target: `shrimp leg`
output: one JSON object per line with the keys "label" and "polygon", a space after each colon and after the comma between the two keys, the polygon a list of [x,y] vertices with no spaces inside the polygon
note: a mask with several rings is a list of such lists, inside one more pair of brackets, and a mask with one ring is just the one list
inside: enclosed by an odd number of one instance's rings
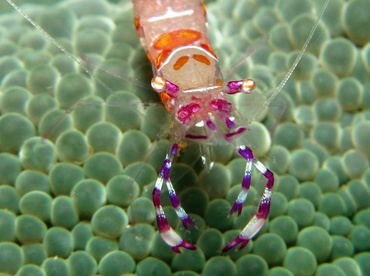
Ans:
{"label": "shrimp leg", "polygon": [[174,189],[171,181],[169,176],[173,161],[174,158],[178,151],[178,144],[174,143],[170,152],[166,157],[154,187],[152,195],[153,201],[155,207],[157,224],[158,226],[159,232],[163,239],[172,249],[175,253],[180,253],[179,247],[182,247],[193,250],[197,248],[195,246],[183,240],[174,230],[169,224],[160,201],[160,196],[163,184],[165,182],[167,186],[170,199],[173,207],[175,208],[177,216],[180,218],[185,229],[189,229],[187,223],[194,226],[195,224],[181,206],[180,201]]}
{"label": "shrimp leg", "polygon": [[239,250],[245,247],[248,243],[262,227],[266,220],[270,210],[271,199],[272,189],[274,182],[274,176],[272,172],[264,166],[261,162],[254,158],[252,150],[243,145],[238,147],[239,154],[247,160],[245,172],[243,177],[242,186],[242,190],[239,194],[233,206],[230,211],[230,215],[231,214],[237,211],[239,217],[241,213],[243,205],[247,197],[251,182],[252,165],[256,167],[258,171],[262,173],[267,180],[266,186],[259,205],[257,212],[251,219],[237,237],[222,249],[223,253],[235,247],[236,245],[241,244]]}

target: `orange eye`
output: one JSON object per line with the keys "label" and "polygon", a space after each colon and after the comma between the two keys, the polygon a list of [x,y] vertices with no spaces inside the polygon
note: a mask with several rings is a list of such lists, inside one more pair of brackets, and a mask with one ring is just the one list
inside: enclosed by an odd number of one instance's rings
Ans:
{"label": "orange eye", "polygon": [[154,76],[152,79],[151,84],[152,88],[157,92],[161,92],[165,89],[166,85],[164,78],[159,76]]}
{"label": "orange eye", "polygon": [[242,87],[242,91],[246,93],[249,93],[255,88],[256,84],[254,80],[250,79],[245,79],[243,82]]}

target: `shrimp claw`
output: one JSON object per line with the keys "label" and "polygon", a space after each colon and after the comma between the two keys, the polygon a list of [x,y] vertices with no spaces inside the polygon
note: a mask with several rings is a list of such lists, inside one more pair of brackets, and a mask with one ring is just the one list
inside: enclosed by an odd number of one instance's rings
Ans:
{"label": "shrimp claw", "polygon": [[158,177],[152,194],[153,202],[155,207],[157,224],[158,226],[159,232],[165,242],[170,246],[175,253],[180,253],[179,247],[182,247],[193,250],[197,248],[195,246],[183,240],[173,229],[169,224],[160,201],[160,196],[163,183],[165,182],[167,187],[172,205],[175,209],[177,215],[180,219],[185,229],[188,229],[188,224],[194,226],[195,224],[193,220],[192,220],[181,206],[180,201],[174,189],[171,181],[169,175],[172,165],[173,160],[178,151],[178,144],[174,142],[170,153],[166,155],[166,158],[162,166],[160,173]]}
{"label": "shrimp claw", "polygon": [[239,250],[243,248],[248,244],[249,240],[253,238],[256,234],[261,229],[265,222],[269,213],[271,201],[272,188],[274,183],[274,176],[272,172],[264,166],[261,162],[254,158],[252,150],[246,146],[242,145],[238,149],[239,154],[243,156],[247,161],[246,167],[242,183],[242,190],[239,194],[233,206],[230,211],[230,214],[237,212],[238,216],[241,214],[242,208],[245,201],[247,197],[248,192],[250,188],[251,180],[252,165],[253,165],[266,177],[267,181],[266,186],[259,205],[257,213],[255,214],[237,237],[222,249],[223,253],[235,247],[236,245],[241,244]]}

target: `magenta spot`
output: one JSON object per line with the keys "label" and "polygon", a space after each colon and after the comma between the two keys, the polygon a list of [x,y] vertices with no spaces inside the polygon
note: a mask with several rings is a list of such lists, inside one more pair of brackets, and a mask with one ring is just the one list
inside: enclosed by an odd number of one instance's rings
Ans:
{"label": "magenta spot", "polygon": [[240,155],[242,155],[246,160],[250,160],[249,161],[254,159],[253,153],[251,149],[247,147],[240,147],[238,151]]}
{"label": "magenta spot", "polygon": [[161,170],[160,174],[167,182],[169,178],[169,174],[171,166],[171,161],[168,159],[166,159],[163,164]]}
{"label": "magenta spot", "polygon": [[172,147],[171,151],[171,155],[176,155],[176,154],[178,150],[178,145],[176,142]]}
{"label": "magenta spot", "polygon": [[269,189],[272,189],[274,182],[274,177],[273,173],[269,170],[267,170],[264,174],[264,175],[268,180],[266,187]]}
{"label": "magenta spot", "polygon": [[232,120],[231,121],[229,117],[226,117],[225,122],[227,126],[229,129],[233,129],[235,126],[235,124]]}
{"label": "magenta spot", "polygon": [[227,88],[225,92],[228,94],[235,94],[241,92],[242,90],[243,81],[239,80],[237,81],[231,81],[227,83]]}
{"label": "magenta spot", "polygon": [[263,201],[261,203],[259,207],[258,211],[256,215],[257,218],[261,218],[266,219],[269,213],[270,209],[270,198],[269,200]]}
{"label": "magenta spot", "polygon": [[156,218],[159,231],[161,233],[165,232],[170,230],[170,225],[169,225],[167,220],[165,216],[163,215],[156,215]]}
{"label": "magenta spot", "polygon": [[190,103],[190,104],[183,106],[178,110],[177,116],[178,120],[182,123],[188,123],[191,119],[192,116],[199,111],[200,107],[200,105],[195,103]]}
{"label": "magenta spot", "polygon": [[192,103],[188,105],[188,108],[191,109],[192,113],[195,113],[199,111],[200,107],[200,105],[195,103]]}
{"label": "magenta spot", "polygon": [[208,136],[204,135],[197,135],[187,134],[186,133],[185,138],[193,140],[204,140],[208,139]]}
{"label": "magenta spot", "polygon": [[154,187],[152,194],[153,203],[155,207],[159,207],[161,205],[160,198],[160,193],[161,193],[159,189],[155,188]]}
{"label": "magenta spot", "polygon": [[172,205],[174,208],[178,208],[180,206],[180,202],[178,196],[175,194],[170,194],[170,198]]}
{"label": "magenta spot", "polygon": [[166,80],[165,83],[166,83],[166,87],[165,91],[171,96],[175,98],[178,96],[179,88],[178,86]]}
{"label": "magenta spot", "polygon": [[214,99],[211,101],[211,105],[214,109],[227,114],[231,113],[233,111],[232,104],[226,100],[220,99]]}
{"label": "magenta spot", "polygon": [[206,123],[207,127],[211,130],[214,131],[216,128],[215,124],[210,120],[207,120]]}
{"label": "magenta spot", "polygon": [[242,184],[242,188],[245,190],[249,190],[251,182],[251,174],[250,172],[246,172],[243,178]]}
{"label": "magenta spot", "polygon": [[247,129],[242,127],[240,128],[235,131],[228,133],[224,135],[226,140],[228,140],[234,136],[238,135],[242,133]]}
{"label": "magenta spot", "polygon": [[178,112],[177,115],[177,119],[182,123],[187,123],[190,119],[190,114],[188,110],[184,107],[181,107]]}

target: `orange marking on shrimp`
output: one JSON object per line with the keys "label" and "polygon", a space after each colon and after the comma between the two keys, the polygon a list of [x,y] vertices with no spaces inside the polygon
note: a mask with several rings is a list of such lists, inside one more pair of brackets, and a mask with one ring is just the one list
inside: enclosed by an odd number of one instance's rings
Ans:
{"label": "orange marking on shrimp", "polygon": [[195,60],[204,64],[209,65],[212,63],[210,61],[206,56],[202,55],[194,54],[193,57]]}
{"label": "orange marking on shrimp", "polygon": [[217,56],[216,54],[212,48],[209,44],[200,44],[201,47],[216,58],[217,60]]}
{"label": "orange marking on shrimp", "polygon": [[218,78],[216,81],[216,86],[222,86],[224,82],[223,80]]}
{"label": "orange marking on shrimp", "polygon": [[141,28],[140,23],[140,19],[138,17],[134,17],[134,23],[136,31],[139,33],[139,31]]}
{"label": "orange marking on shrimp", "polygon": [[157,57],[155,64],[157,69],[161,66],[164,61],[165,61],[172,51],[170,50],[163,50]]}
{"label": "orange marking on shrimp", "polygon": [[179,58],[173,66],[174,71],[175,70],[179,70],[180,69],[188,62],[189,58],[188,56],[183,56]]}
{"label": "orange marking on shrimp", "polygon": [[192,44],[197,41],[203,36],[200,32],[189,29],[179,29],[181,30],[177,30],[167,33],[161,35],[155,40],[153,44],[153,48],[157,50],[170,50],[175,49],[181,46],[188,45]]}
{"label": "orange marking on shrimp", "polygon": [[201,8],[202,8],[204,12],[204,16],[206,16],[207,12],[206,5],[202,2],[201,4],[200,2]]}
{"label": "orange marking on shrimp", "polygon": [[170,101],[172,98],[171,96],[164,92],[160,92],[159,95],[162,102],[168,112],[171,112],[173,108],[173,106]]}

